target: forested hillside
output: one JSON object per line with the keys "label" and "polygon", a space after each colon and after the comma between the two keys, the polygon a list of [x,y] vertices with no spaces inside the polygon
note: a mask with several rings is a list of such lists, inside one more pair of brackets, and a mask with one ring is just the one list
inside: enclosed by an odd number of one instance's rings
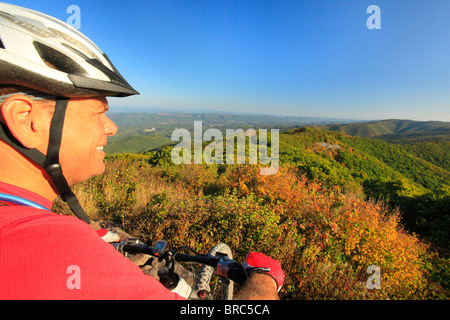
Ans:
{"label": "forested hillside", "polygon": [[194,121],[201,121],[204,130],[211,128],[217,129],[224,133],[226,129],[236,129],[240,128],[246,130],[250,128],[257,129],[263,128],[267,129],[272,128],[276,128],[282,131],[300,126],[333,123],[341,123],[346,120],[310,117],[292,117],[267,115],[215,113],[147,113],[143,112],[129,113],[120,113],[107,114],[115,122],[119,129],[118,133],[109,139],[105,151],[109,154],[132,153],[140,153],[151,150],[166,144],[171,144],[171,136],[174,130],[178,128],[182,128],[193,131]]}
{"label": "forested hillside", "polygon": [[394,134],[415,134],[420,135],[436,133],[448,134],[450,130],[450,122],[430,121],[419,121],[407,120],[390,119],[386,120],[359,123],[343,124],[333,124],[324,126],[323,128],[334,131],[338,131],[352,136],[373,137]]}
{"label": "forested hillside", "polygon": [[431,142],[421,142],[412,144],[408,144],[402,145],[403,149],[410,153],[431,163],[441,167],[446,170],[450,172],[450,141],[435,141]]}
{"label": "forested hillside", "polygon": [[[450,172],[448,168],[448,158],[440,155],[447,153],[449,142],[419,144],[422,148],[421,153],[417,147],[392,144],[380,140],[347,136],[337,132],[317,130],[308,128],[303,128],[282,136],[280,148],[280,157],[284,163],[293,164],[310,179],[314,179],[331,186],[336,185],[352,190],[360,190],[366,199],[372,198],[387,201],[391,206],[400,208],[402,220],[408,230],[416,232],[429,239],[433,239],[436,244],[447,252],[450,252],[450,183]],[[322,141],[340,148],[327,148],[322,146]],[[429,157],[433,161],[426,161]],[[408,153],[408,148],[413,151]]]}
{"label": "forested hillside", "polygon": [[[446,162],[439,159],[432,163],[412,153],[408,152],[401,146],[374,139],[346,136],[341,133],[305,128],[290,131],[282,135],[280,149],[280,156],[283,162],[303,165],[305,173],[310,178],[318,179],[327,183],[341,185],[345,184],[360,183],[371,180],[390,181],[396,181],[403,184],[401,192],[405,195],[419,195],[431,191],[435,191],[448,188],[449,184],[449,171],[445,170]],[[338,146],[336,149],[322,145],[324,142],[331,146]]]}
{"label": "forested hillside", "polygon": [[342,132],[349,135],[362,137],[375,138],[395,143],[416,143],[420,141],[450,141],[450,122],[428,121],[422,121],[402,120],[390,119],[388,120],[384,120],[360,123],[338,124],[334,124],[322,126],[316,128]]}
{"label": "forested hillside", "polygon": [[[228,165],[224,164],[176,165],[171,161],[171,146],[139,154],[120,154],[107,157],[107,172],[78,186],[74,189],[92,219],[107,219],[118,223],[127,231],[150,243],[160,239],[168,240],[171,246],[189,245],[198,250],[203,250],[218,242],[227,242],[236,254],[236,259],[243,259],[249,250],[257,250],[280,259],[286,274],[286,284],[281,293],[284,299],[448,299],[450,286],[449,251],[450,195],[448,163],[439,151],[434,157],[418,156],[418,149],[408,151],[401,146],[367,138],[353,137],[337,132],[304,127],[280,134],[280,167],[277,174],[266,176],[259,175],[260,165]],[[365,287],[368,265],[378,265],[382,271],[382,290],[370,290]],[[57,210],[68,212],[63,204],[58,201]],[[432,147],[441,150],[437,144]]]}

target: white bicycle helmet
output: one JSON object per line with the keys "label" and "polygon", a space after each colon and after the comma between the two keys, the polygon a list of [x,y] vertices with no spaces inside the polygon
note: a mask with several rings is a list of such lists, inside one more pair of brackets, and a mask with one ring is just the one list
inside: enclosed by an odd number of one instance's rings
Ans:
{"label": "white bicycle helmet", "polygon": [[70,98],[78,98],[98,96],[113,96],[122,97],[138,94],[118,72],[105,54],[90,40],[74,28],[63,22],[42,13],[10,4],[0,3],[0,86],[16,86],[28,88],[43,94],[55,97],[56,103],[50,129],[50,136],[46,156],[36,149],[28,149],[15,139],[6,125],[0,122],[0,139],[7,143],[43,168],[51,178],[62,199],[66,201],[76,216],[89,224],[89,219],[71,190],[63,174],[59,161],[59,152],[66,109]]}
{"label": "white bicycle helmet", "polygon": [[26,87],[55,96],[75,97],[106,96],[126,96],[138,94],[118,72],[108,58],[95,44],[76,29],[57,19],[36,11],[5,3],[0,3],[0,84],[18,85]]}

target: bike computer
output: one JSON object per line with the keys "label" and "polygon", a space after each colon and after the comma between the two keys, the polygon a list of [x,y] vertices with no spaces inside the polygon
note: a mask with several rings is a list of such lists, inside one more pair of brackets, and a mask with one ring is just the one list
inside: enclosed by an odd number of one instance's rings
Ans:
{"label": "bike computer", "polygon": [[156,256],[158,256],[164,253],[166,250],[168,242],[166,241],[160,240],[156,242],[156,243],[152,249],[153,254]]}

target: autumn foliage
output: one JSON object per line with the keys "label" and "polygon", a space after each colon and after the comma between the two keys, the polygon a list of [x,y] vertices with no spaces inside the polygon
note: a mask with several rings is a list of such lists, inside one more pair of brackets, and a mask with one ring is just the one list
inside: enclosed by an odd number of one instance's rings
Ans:
{"label": "autumn foliage", "polygon": [[[356,193],[345,192],[339,187],[329,187],[305,177],[294,167],[282,166],[276,175],[262,176],[257,165],[171,165],[162,163],[156,166],[150,156],[140,155],[124,155],[109,158],[106,173],[75,187],[75,192],[93,220],[111,220],[117,222],[128,232],[148,243],[161,239],[168,240],[171,246],[189,245],[203,252],[216,243],[224,242],[231,246],[237,261],[242,261],[250,250],[263,252],[279,260],[286,274],[286,281],[281,293],[283,299],[425,299],[446,297],[446,291],[430,277],[434,252],[415,235],[406,232],[400,223],[399,212],[388,208],[384,203],[371,200],[366,201]],[[381,289],[368,289],[365,284],[369,276],[366,271],[371,264],[381,268]],[[58,202],[56,210],[65,211],[65,206]]]}

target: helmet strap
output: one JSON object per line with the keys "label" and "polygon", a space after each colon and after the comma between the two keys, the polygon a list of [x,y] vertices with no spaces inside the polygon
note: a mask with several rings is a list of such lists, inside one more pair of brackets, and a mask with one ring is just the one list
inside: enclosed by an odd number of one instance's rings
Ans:
{"label": "helmet strap", "polygon": [[56,104],[50,128],[49,141],[47,152],[45,167],[44,167],[46,171],[50,176],[63,201],[67,202],[67,203],[74,214],[80,219],[89,224],[90,220],[80,204],[77,198],[68,184],[63,174],[61,166],[59,162],[59,154],[62,137],[62,133],[66,111],[69,100],[69,98],[63,97],[57,97]]}

